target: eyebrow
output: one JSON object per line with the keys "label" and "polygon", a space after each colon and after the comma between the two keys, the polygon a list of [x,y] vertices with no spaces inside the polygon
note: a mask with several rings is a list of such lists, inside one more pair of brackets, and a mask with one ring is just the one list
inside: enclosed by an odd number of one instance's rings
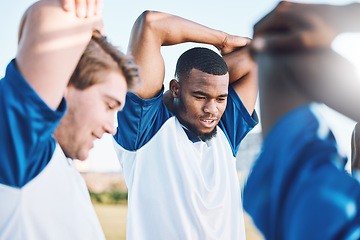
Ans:
{"label": "eyebrow", "polygon": [[[191,93],[198,95],[202,95],[207,97],[211,97],[210,96],[209,94],[202,91],[194,91]],[[217,99],[219,97],[226,97],[229,95],[227,94],[222,94],[218,96],[217,95]]]}

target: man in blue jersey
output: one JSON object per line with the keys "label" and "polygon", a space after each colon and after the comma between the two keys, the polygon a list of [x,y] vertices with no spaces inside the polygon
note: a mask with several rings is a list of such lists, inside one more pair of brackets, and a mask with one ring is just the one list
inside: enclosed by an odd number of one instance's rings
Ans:
{"label": "man in blue jersey", "polygon": [[[254,109],[257,93],[257,83],[254,70],[255,66],[249,55],[246,45],[251,41],[247,38],[231,35],[224,32],[211,29],[180,17],[160,12],[144,11],[134,24],[128,49],[139,69],[143,87],[133,93],[128,93],[124,110],[118,113],[118,128],[115,137],[115,148],[122,166],[129,192],[127,239],[245,239],[244,221],[241,204],[239,182],[236,170],[236,155],[240,142],[257,123],[257,118]],[[208,48],[198,47],[188,50],[180,56],[176,68],[176,79],[171,80],[168,93],[163,94],[164,89],[163,84],[165,72],[163,59],[160,47],[179,44],[185,42],[194,42],[210,44],[221,50],[223,57]]]}
{"label": "man in blue jersey", "polygon": [[[101,137],[105,132],[114,134],[114,114],[123,107],[127,90],[133,78],[137,78],[137,68],[120,52],[105,40],[96,29],[102,28],[100,12],[101,8],[101,1],[78,1],[76,18],[75,9],[67,12],[62,9],[61,2],[57,0],[36,1],[26,12],[21,23],[18,50],[15,58],[8,64],[5,76],[0,82],[0,149],[1,153],[0,170],[0,239],[104,239],[104,235],[94,210],[84,181],[74,167],[72,158],[85,159],[95,139]],[[86,3],[82,8],[79,2]]]}
{"label": "man in blue jersey", "polygon": [[255,25],[253,45],[258,71],[261,118],[264,138],[262,151],[255,163],[244,190],[244,208],[252,217],[256,225],[268,240],[295,239],[360,239],[360,184],[343,170],[347,160],[338,153],[335,138],[318,110],[318,102],[324,103],[359,122],[360,116],[360,83],[355,69],[349,62],[331,50],[331,43],[338,33],[349,31],[360,31],[358,20],[360,11],[360,3],[341,6],[301,4],[286,2],[281,2],[278,6]]}

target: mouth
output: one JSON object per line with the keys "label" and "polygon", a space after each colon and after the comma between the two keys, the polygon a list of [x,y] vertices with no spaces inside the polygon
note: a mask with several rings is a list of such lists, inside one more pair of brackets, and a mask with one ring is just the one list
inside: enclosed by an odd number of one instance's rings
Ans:
{"label": "mouth", "polygon": [[200,119],[200,122],[203,127],[208,128],[212,128],[216,125],[217,121],[217,119],[215,118],[208,118],[204,119]]}
{"label": "mouth", "polygon": [[102,137],[98,135],[97,135],[94,133],[92,133],[92,135],[94,139],[92,140],[100,139]]}
{"label": "mouth", "polygon": [[101,138],[102,137],[93,133],[91,135],[92,137],[90,142],[89,140],[89,149],[90,149],[94,148],[95,144],[95,142],[96,140]]}

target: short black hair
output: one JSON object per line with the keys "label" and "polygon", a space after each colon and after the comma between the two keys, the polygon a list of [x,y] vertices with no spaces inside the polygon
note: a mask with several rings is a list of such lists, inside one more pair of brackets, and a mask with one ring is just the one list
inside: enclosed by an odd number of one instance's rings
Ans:
{"label": "short black hair", "polygon": [[183,79],[187,79],[191,70],[194,68],[206,73],[214,75],[224,75],[228,73],[228,68],[226,63],[222,57],[211,49],[203,47],[195,47],[184,52],[178,59],[175,72],[175,76],[178,80]]}

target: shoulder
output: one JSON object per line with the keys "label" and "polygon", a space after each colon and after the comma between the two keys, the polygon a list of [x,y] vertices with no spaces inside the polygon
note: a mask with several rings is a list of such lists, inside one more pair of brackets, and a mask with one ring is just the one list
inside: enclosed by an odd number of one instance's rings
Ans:
{"label": "shoulder", "polygon": [[224,114],[226,116],[234,118],[238,118],[238,117],[242,118],[245,122],[247,124],[252,128],[256,126],[259,121],[257,114],[255,110],[250,114],[247,110],[245,106],[240,98],[232,86],[230,84],[228,91],[227,107],[226,108]]}
{"label": "shoulder", "polygon": [[138,149],[148,142],[158,131],[161,127],[173,114],[166,107],[162,100],[163,90],[156,97],[149,99],[143,99],[132,93],[128,93],[123,111],[118,112],[117,119],[118,123],[117,132],[114,137],[118,144],[119,144],[124,148],[128,150],[134,150]]}
{"label": "shoulder", "polygon": [[1,137],[0,152],[2,152],[2,159],[0,171],[0,182],[13,186],[21,186],[30,180],[39,173],[48,162],[52,155],[55,145],[55,141],[52,136],[53,132],[57,126],[66,109],[66,104],[64,99],[57,110],[53,110],[48,107],[25,80],[17,69],[14,60],[7,67],[5,78],[0,81],[0,112],[2,117],[0,119],[0,127]]}

